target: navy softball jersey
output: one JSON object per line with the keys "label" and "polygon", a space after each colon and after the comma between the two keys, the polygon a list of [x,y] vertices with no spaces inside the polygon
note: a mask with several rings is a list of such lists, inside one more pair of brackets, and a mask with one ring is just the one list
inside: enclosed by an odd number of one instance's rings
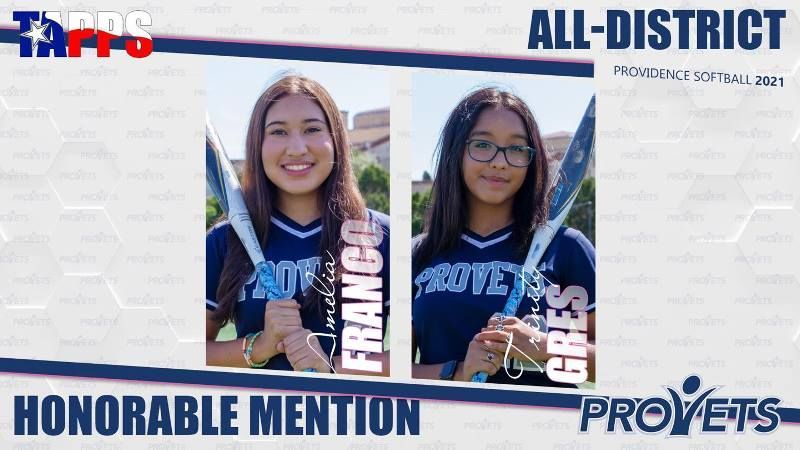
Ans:
{"label": "navy softball jersey", "polygon": [[[303,294],[310,286],[313,277],[307,277],[307,273],[317,274],[321,278],[328,274],[325,266],[330,260],[327,255],[322,258],[318,254],[322,227],[319,219],[307,225],[300,225],[276,210],[270,222],[268,245],[262,251],[268,264],[273,265],[277,285],[283,292],[283,298],[293,298],[302,304]],[[266,294],[253,271],[240,291],[235,309],[237,319],[235,325],[238,339],[264,329],[264,313],[266,305]],[[217,289],[226,253],[230,224],[226,221],[215,226],[208,232],[206,240],[206,308],[212,311],[217,308]],[[389,279],[389,218],[384,214],[368,210],[370,220],[379,223],[384,233],[384,238],[377,248],[383,259],[382,276],[383,310],[384,325],[388,317]],[[313,308],[304,308],[300,311],[303,327],[317,333],[330,333],[327,323],[327,304],[322,304],[318,311]],[[337,340],[323,336],[318,337],[322,350],[329,355],[334,347],[334,355],[340,355],[343,321],[341,317],[341,286],[336,289],[336,312],[334,316]],[[283,352],[272,358],[264,368],[276,370],[294,370]]]}
{"label": "navy softball jersey", "polygon": [[[447,254],[437,255],[414,277],[412,316],[414,334],[421,355],[420,364],[436,364],[454,360],[463,361],[470,342],[494,313],[502,311],[524,262],[524,256],[515,258],[516,248],[511,238],[513,228],[509,226],[484,237],[470,231],[464,232],[457,247]],[[561,226],[536,268],[546,280],[543,285],[557,284],[564,288],[575,285],[585,288],[589,297],[586,311],[593,311],[595,299],[595,251],[590,241],[579,231]],[[550,381],[545,374],[534,370],[528,370],[518,379],[511,379],[502,367],[488,382],[498,383],[564,386]],[[534,302],[531,295],[525,295],[516,314],[520,318],[533,313]],[[543,293],[538,304],[538,314],[544,315],[547,305]],[[523,361],[526,368],[535,368],[531,362]],[[518,369],[509,368],[509,372],[516,376]]]}

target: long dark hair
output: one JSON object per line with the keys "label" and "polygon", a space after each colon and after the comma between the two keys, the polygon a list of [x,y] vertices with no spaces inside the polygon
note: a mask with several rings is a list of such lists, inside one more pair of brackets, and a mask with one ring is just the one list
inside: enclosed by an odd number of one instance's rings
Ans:
{"label": "long dark hair", "polygon": [[413,273],[415,277],[435,255],[452,250],[458,244],[461,235],[469,222],[469,210],[466,198],[466,188],[462,174],[462,165],[466,142],[481,112],[487,108],[505,108],[518,114],[525,125],[529,145],[536,149],[536,155],[528,169],[523,184],[515,195],[513,203],[513,225],[512,238],[517,245],[520,258],[527,251],[534,228],[545,222],[548,214],[549,179],[547,158],[538,126],[531,111],[524,101],[512,93],[491,87],[486,87],[473,91],[461,100],[451,113],[442,131],[436,150],[438,161],[423,233],[416,242],[413,252]]}
{"label": "long dark hair", "polygon": [[[303,95],[315,102],[324,113],[332,137],[335,153],[332,172],[318,189],[318,202],[322,215],[322,233],[319,252],[322,264],[326,262],[327,252],[337,258],[335,274],[342,274],[341,262],[338,258],[344,245],[340,237],[340,227],[346,219],[365,220],[365,204],[358,189],[350,159],[350,147],[345,124],[339,110],[329,93],[317,82],[301,76],[288,75],[281,78],[266,89],[257,100],[251,115],[246,140],[246,155],[241,182],[244,198],[262,247],[266,246],[271,215],[276,204],[278,188],[266,177],[261,154],[265,131],[265,120],[268,110],[279,100],[289,95]],[[234,233],[231,229],[227,236],[228,248],[217,291],[218,307],[212,316],[219,322],[236,321],[235,308],[239,291],[255,268]],[[304,294],[302,304],[304,308],[317,308],[322,312],[322,296],[316,289],[310,288]]]}

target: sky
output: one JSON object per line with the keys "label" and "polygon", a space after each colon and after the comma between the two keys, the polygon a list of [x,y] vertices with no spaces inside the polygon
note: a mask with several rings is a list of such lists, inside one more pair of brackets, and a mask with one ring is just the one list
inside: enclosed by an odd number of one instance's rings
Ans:
{"label": "sky", "polygon": [[543,134],[559,131],[575,132],[591,97],[594,93],[593,79],[566,77],[475,73],[448,71],[425,71],[415,72],[412,79],[412,126],[411,131],[412,153],[412,179],[419,180],[426,169],[433,177],[435,163],[433,159],[434,151],[442,128],[450,112],[466,94],[478,87],[486,85],[493,85],[509,90],[522,98],[531,108]]}
{"label": "sky", "polygon": [[[217,57],[209,62],[207,74],[207,101],[209,113],[230,157],[234,159],[243,159],[246,129],[253,106],[260,93],[286,71],[294,71],[318,81],[329,91],[340,109],[350,112],[348,128],[352,128],[352,118],[356,113],[391,105],[391,70],[378,66],[243,58]],[[433,174],[434,167],[433,154],[442,127],[451,110],[464,95],[479,86],[496,85],[514,92],[529,104],[543,133],[575,130],[594,90],[593,79],[530,75],[479,73],[425,69],[412,73],[412,112],[411,123],[412,163],[412,179],[420,179],[426,170]]]}
{"label": "sky", "polygon": [[390,106],[390,74],[383,68],[375,66],[297,61],[273,60],[261,60],[225,57],[212,59],[209,63],[207,74],[207,96],[208,112],[230,158],[241,160],[244,156],[244,144],[247,126],[254,103],[265,88],[278,79],[281,73],[290,70],[318,81],[330,93],[340,110],[348,111],[350,123],[347,128],[352,128],[352,117],[359,112]]}

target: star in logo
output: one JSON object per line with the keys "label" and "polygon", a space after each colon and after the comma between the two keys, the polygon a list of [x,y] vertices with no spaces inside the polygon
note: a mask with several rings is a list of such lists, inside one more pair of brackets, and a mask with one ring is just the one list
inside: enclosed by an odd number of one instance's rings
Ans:
{"label": "star in logo", "polygon": [[47,30],[50,24],[48,23],[42,26],[37,26],[36,22],[30,19],[30,28],[28,31],[21,33],[21,36],[27,37],[32,40],[32,51],[35,51],[38,43],[42,41],[46,43],[50,43],[51,41],[43,35]]}

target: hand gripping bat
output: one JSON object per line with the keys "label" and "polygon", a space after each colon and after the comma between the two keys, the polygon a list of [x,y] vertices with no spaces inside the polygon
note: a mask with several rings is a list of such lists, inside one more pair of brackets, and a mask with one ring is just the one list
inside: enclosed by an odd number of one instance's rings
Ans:
{"label": "hand gripping bat", "polygon": [[[526,283],[523,277],[531,276],[548,246],[568,214],[576,198],[594,152],[595,134],[595,97],[592,96],[578,128],[561,161],[551,189],[552,195],[547,222],[535,230],[529,250],[520,274],[500,316],[514,317],[526,291]],[[473,374],[472,382],[485,383],[488,376],[485,372]]]}
{"label": "hand gripping bat", "polygon": [[[235,171],[225,151],[221,141],[207,114],[206,119],[206,175],[207,183],[221,206],[236,234],[239,238],[254,266],[259,282],[265,290],[268,301],[282,298],[283,294],[277,285],[272,267],[266,261],[244,200],[239,182]],[[306,372],[314,372],[314,369],[307,369]]]}

